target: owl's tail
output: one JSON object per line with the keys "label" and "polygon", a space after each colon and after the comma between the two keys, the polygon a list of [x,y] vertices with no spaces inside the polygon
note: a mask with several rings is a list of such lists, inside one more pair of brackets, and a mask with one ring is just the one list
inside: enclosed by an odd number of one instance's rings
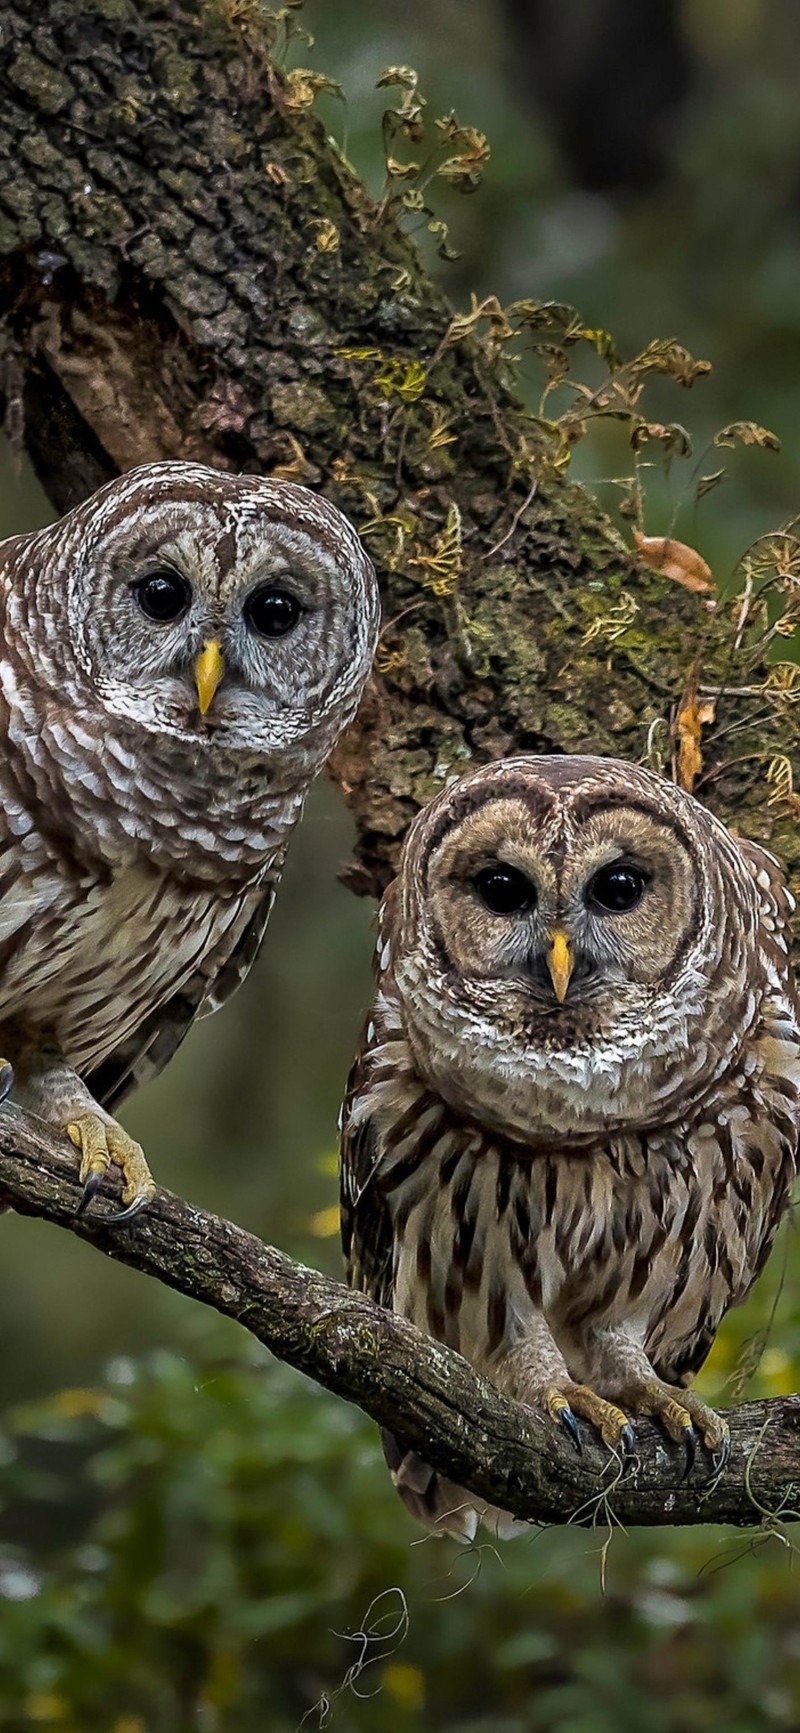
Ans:
{"label": "owl's tail", "polygon": [[528,1524],[493,1506],[475,1503],[473,1495],[426,1464],[414,1450],[408,1448],[390,1431],[382,1428],[381,1437],[385,1458],[394,1484],[403,1502],[414,1518],[433,1533],[441,1536],[448,1535],[467,1544],[474,1542],[480,1525],[495,1539],[507,1540],[528,1531]]}

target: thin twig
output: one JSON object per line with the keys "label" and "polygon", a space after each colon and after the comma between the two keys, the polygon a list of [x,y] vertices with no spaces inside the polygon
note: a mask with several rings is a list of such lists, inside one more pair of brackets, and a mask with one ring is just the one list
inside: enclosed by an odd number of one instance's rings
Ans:
{"label": "thin twig", "polygon": [[537,490],[538,482],[535,478],[531,484],[528,494],[518,507],[514,515],[510,526],[502,538],[485,554],[481,556],[481,563],[484,563],[498,554],[513,536],[523,515],[535,496]]}

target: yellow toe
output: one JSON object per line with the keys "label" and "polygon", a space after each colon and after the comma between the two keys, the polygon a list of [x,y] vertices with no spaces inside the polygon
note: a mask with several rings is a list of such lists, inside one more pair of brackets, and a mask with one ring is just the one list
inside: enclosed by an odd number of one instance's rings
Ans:
{"label": "yellow toe", "polygon": [[81,1153],[79,1177],[84,1189],[79,1211],[83,1214],[112,1163],[120,1168],[124,1181],[122,1195],[123,1211],[112,1217],[105,1217],[107,1221],[116,1222],[131,1218],[154,1197],[155,1187],[142,1147],[114,1122],[108,1122],[96,1114],[88,1113],[68,1123],[63,1129]]}

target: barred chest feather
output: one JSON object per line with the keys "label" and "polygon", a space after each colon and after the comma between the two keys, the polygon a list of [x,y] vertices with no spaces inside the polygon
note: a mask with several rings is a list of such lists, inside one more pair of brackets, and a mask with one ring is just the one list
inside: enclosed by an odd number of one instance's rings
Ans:
{"label": "barred chest feather", "polygon": [[6,953],[0,976],[0,1022],[12,1016],[15,1030],[34,1038],[44,1034],[78,1073],[94,1068],[141,1023],[143,1016],[168,995],[172,995],[254,905],[254,894],[222,900],[210,889],[181,885],[134,861],[103,882],[71,885],[56,874],[42,875],[0,897],[0,953]]}
{"label": "barred chest feather", "polygon": [[[199,822],[204,790],[188,778],[173,800],[130,766],[127,799],[121,784],[110,792],[95,775],[93,761],[74,762],[72,777],[38,785],[7,738],[0,778],[0,1027],[7,1025],[9,1046],[20,1061],[26,1049],[54,1048],[79,1075],[95,1070],[164,1002],[175,997],[198,970],[213,985],[216,964],[226,957],[280,873],[288,839],[302,808],[302,789],[292,796],[260,787],[258,802],[242,788],[239,828]],[[214,819],[213,791],[206,786],[205,804]]]}

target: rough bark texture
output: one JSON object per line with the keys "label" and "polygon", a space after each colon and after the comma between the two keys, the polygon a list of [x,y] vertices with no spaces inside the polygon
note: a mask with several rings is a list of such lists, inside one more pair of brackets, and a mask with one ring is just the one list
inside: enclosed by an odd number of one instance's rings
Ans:
{"label": "rough bark texture", "polygon": [[[25,439],[56,507],[65,508],[112,472],[153,458],[186,455],[224,466],[287,472],[329,492],[363,529],[383,582],[385,615],[379,677],[334,766],[359,826],[358,888],[373,891],[385,882],[409,817],[454,768],[516,749],[590,750],[640,758],[653,723],[670,724],[698,648],[706,682],[750,690],[725,698],[706,737],[704,796],[743,831],[770,842],[800,878],[800,834],[789,803],[768,805],[767,765],[777,751],[799,766],[797,711],[759,697],[760,672],[735,655],[728,614],[710,620],[702,601],[635,563],[592,500],[553,470],[543,437],[514,397],[503,360],[479,339],[447,343],[451,311],[389,213],[370,198],[299,98],[269,64],[257,6],[246,0],[45,0],[7,0],[0,21],[0,301],[9,420]],[[607,618],[627,590],[638,609],[619,636],[585,634]],[[410,361],[425,369],[423,393],[410,403],[401,386]]]}
{"label": "rough bark texture", "polygon": [[605,1521],[610,1508],[619,1522],[630,1526],[720,1523],[753,1526],[793,1514],[800,1471],[800,1396],[749,1403],[730,1411],[733,1446],[730,1463],[719,1480],[710,1479],[707,1454],[687,1481],[682,1448],[670,1444],[649,1422],[637,1421],[637,1458],[623,1476],[617,1458],[587,1438],[581,1456],[552,1423],[502,1397],[458,1355],[426,1338],[411,1325],[327,1277],[297,1264],[232,1223],[206,1213],[163,1191],[133,1224],[115,1229],[74,1217],[79,1193],[73,1146],[7,1105],[0,1114],[0,1196],[19,1212],[35,1214],[71,1230],[100,1250],[241,1322],[277,1356],[358,1405],[380,1425],[389,1425],[428,1460],[480,1497],[536,1522]]}
{"label": "rough bark texture", "polygon": [[[737,651],[728,609],[709,615],[703,601],[636,563],[590,497],[560,475],[542,433],[517,402],[502,355],[477,335],[453,341],[450,310],[386,207],[370,198],[300,99],[269,63],[258,6],[249,0],[6,0],[0,19],[0,328],[6,425],[29,449],[55,507],[65,509],[114,472],[157,457],[188,456],[221,466],[288,474],[328,492],[362,529],[383,581],[385,620],[377,677],[334,767],[359,827],[355,888],[376,892],[386,881],[413,810],[467,762],[516,750],[586,750],[642,758],[652,736],[666,748],[690,670],[725,692],[704,738],[703,796],[742,831],[770,843],[800,880],[800,833],[785,778],[780,802],[765,775],[778,752],[798,771],[798,713],[789,701],[763,695],[764,667]],[[62,1147],[6,1109],[0,1117],[3,1186],[16,1205],[65,1224],[99,1246],[243,1321],[278,1353],[363,1406],[476,1492],[533,1517],[566,1519],[606,1486],[593,1448],[580,1461],[546,1429],[491,1392],[462,1362],[370,1304],[163,1193],[144,1221],[120,1233],[73,1222],[72,1162]],[[714,1490],[681,1483],[679,1462],[642,1426],[642,1467],[614,1491],[614,1506],[625,1522],[756,1521],[779,1506],[800,1469],[797,1400],[737,1410],[734,1464]],[[409,389],[408,364],[418,364],[422,390]]]}

